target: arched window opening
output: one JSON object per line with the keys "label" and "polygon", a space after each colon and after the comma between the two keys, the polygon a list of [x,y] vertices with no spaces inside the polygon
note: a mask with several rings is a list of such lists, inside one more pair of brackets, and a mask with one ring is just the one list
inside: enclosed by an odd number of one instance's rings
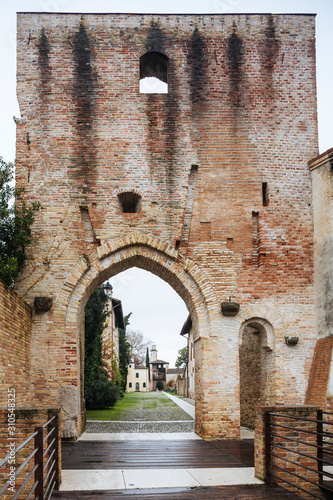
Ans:
{"label": "arched window opening", "polygon": [[136,378],[139,378],[139,374],[140,373],[136,372]]}
{"label": "arched window opening", "polygon": [[140,93],[155,94],[161,94],[168,93],[168,57],[159,52],[148,52],[140,57]]}
{"label": "arched window opening", "polygon": [[146,384],[147,383],[143,382],[143,388],[146,388]]}
{"label": "arched window opening", "polygon": [[132,382],[129,382],[129,388],[132,388]]}
{"label": "arched window opening", "polygon": [[141,211],[142,203],[141,196],[133,192],[125,192],[118,195],[119,208],[122,213],[140,213]]}

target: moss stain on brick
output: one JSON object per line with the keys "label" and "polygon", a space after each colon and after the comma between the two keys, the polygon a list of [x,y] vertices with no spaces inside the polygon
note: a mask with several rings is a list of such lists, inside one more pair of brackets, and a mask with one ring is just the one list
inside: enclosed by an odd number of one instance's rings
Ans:
{"label": "moss stain on brick", "polygon": [[[41,129],[44,134],[47,132],[49,119],[49,101],[51,94],[52,71],[50,61],[50,54],[51,46],[48,38],[45,32],[44,28],[42,28],[37,42],[38,56],[38,67],[40,79],[40,82],[37,88],[39,99],[39,113],[42,117],[41,124]],[[28,145],[30,149],[30,140]]]}
{"label": "moss stain on brick", "polygon": [[95,106],[97,86],[97,76],[93,68],[93,46],[92,41],[82,21],[78,31],[75,33],[73,41],[73,52],[75,64],[73,90],[76,113],[76,123],[77,141],[75,151],[75,163],[78,168],[76,174],[78,181],[83,180],[82,188],[83,192],[89,191],[96,175],[95,170],[97,166],[96,157],[96,135],[94,129]]}
{"label": "moss stain on brick", "polygon": [[196,27],[189,42],[188,62],[190,69],[191,102],[194,109],[196,109],[201,106],[206,99],[207,68],[207,64],[208,64],[204,39],[200,33],[197,27]]}
{"label": "moss stain on brick", "polygon": [[42,87],[42,91],[45,92],[49,91],[48,87],[51,79],[51,73],[50,58],[49,54],[50,50],[50,44],[45,32],[44,28],[42,28],[40,36],[38,42],[38,62]]}
{"label": "moss stain on brick", "polygon": [[169,82],[172,90],[168,94],[166,102],[166,110],[164,122],[164,131],[166,138],[165,156],[167,180],[170,197],[170,203],[173,198],[177,177],[177,143],[178,133],[180,120],[179,97],[177,92],[178,84],[175,73],[173,61],[169,60]]}
{"label": "moss stain on brick", "polygon": [[262,67],[263,87],[265,90],[265,94],[270,102],[274,97],[274,70],[278,59],[280,47],[280,43],[277,36],[276,27],[274,23],[274,17],[269,14],[267,26],[264,31],[264,35],[261,47],[261,63]]}
{"label": "moss stain on brick", "polygon": [[[173,61],[169,58],[168,67],[168,79],[169,93],[165,95],[147,95],[146,106],[146,113],[148,121],[148,148],[150,155],[150,175],[154,179],[159,169],[159,165],[163,166],[164,174],[160,179],[165,179],[169,202],[173,199],[174,190],[176,183],[176,156],[177,140],[179,117],[179,107],[177,89],[178,84],[176,80]],[[172,45],[172,40],[169,40],[163,31],[156,22],[152,21],[149,27],[147,39],[145,44],[147,51],[161,52],[162,54],[166,54],[168,45]]]}
{"label": "moss stain on brick", "polygon": [[279,51],[279,42],[277,38],[276,32],[276,28],[274,23],[274,19],[271,14],[268,18],[268,25],[265,30],[265,35],[263,51],[262,58],[262,62],[263,66],[267,72],[267,73],[271,74],[273,70],[278,57]]}
{"label": "moss stain on brick", "polygon": [[163,31],[160,27],[158,23],[152,20],[148,30],[148,34],[145,45],[147,51],[152,51],[164,53],[166,43],[166,39]]}
{"label": "moss stain on brick", "polygon": [[242,70],[244,59],[243,55],[244,53],[243,44],[242,40],[237,33],[237,28],[234,22],[232,34],[228,37],[227,42],[227,58],[229,70],[230,87],[231,95],[231,101],[233,105],[237,108],[241,105],[242,101],[242,88],[243,68]]}

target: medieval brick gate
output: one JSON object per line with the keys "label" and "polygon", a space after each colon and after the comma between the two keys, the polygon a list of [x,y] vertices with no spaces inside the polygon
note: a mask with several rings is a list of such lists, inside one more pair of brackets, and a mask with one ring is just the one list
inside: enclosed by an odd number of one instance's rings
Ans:
{"label": "medieval brick gate", "polygon": [[[294,404],[303,403],[316,336],[314,312],[312,226],[310,180],[307,161],[317,154],[317,132],[315,62],[315,19],[313,15],[176,15],[19,13],[18,17],[17,92],[21,115],[17,121],[16,185],[26,188],[21,198],[27,201],[41,201],[42,209],[34,225],[34,243],[28,250],[28,261],[16,285],[16,292],[34,307],[36,297],[52,298],[52,307],[34,308],[28,376],[31,406],[62,406],[63,436],[73,436],[81,432],[83,421],[83,310],[91,292],[104,281],[133,265],[150,271],[168,282],[186,302],[194,326],[196,367],[196,430],[202,437],[239,437],[240,396],[253,380],[253,371],[242,368],[242,359],[251,361],[262,389],[242,404],[245,408],[254,403]],[[156,77],[166,85],[166,93],[139,93],[139,81],[146,77]],[[236,316],[224,316],[220,305],[230,299],[241,306]],[[28,397],[18,389],[18,405]],[[291,346],[284,338],[297,337],[298,343]]]}

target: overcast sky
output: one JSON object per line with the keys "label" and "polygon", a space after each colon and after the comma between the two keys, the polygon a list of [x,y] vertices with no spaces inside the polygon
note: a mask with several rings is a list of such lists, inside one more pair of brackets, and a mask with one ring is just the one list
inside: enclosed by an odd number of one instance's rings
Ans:
{"label": "overcast sky", "polygon": [[[104,0],[13,0],[2,4],[0,23],[0,48],[1,70],[0,89],[1,109],[0,132],[0,155],[7,161],[13,161],[15,157],[15,126],[12,115],[20,116],[15,93],[15,58],[16,12],[105,12],[154,13],[316,13],[317,39],[316,45],[317,57],[317,80],[319,135],[319,148],[321,153],[333,146],[332,120],[333,112],[332,83],[333,79],[333,0],[171,0],[158,2],[151,0],[124,0],[120,1]],[[178,350],[186,344],[179,336],[180,329],[187,316],[186,308],[182,301],[169,286],[149,273],[134,269],[131,269],[111,281],[114,286],[114,296],[122,300],[125,314],[132,311],[131,328],[140,330],[157,345],[159,357],[174,364]]]}

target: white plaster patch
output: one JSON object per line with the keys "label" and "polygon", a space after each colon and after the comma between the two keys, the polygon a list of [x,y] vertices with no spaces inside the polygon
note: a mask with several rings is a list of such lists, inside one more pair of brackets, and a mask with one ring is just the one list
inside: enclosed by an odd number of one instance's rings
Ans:
{"label": "white plaster patch", "polygon": [[263,484],[263,482],[258,479],[254,477],[254,468],[234,468],[212,469],[187,469],[188,472],[199,482],[201,486],[212,486],[235,485],[258,484]]}
{"label": "white plaster patch", "polygon": [[71,491],[100,490],[121,489],[125,489],[125,484],[122,472],[121,470],[62,470],[62,480],[60,488],[60,491]]}

